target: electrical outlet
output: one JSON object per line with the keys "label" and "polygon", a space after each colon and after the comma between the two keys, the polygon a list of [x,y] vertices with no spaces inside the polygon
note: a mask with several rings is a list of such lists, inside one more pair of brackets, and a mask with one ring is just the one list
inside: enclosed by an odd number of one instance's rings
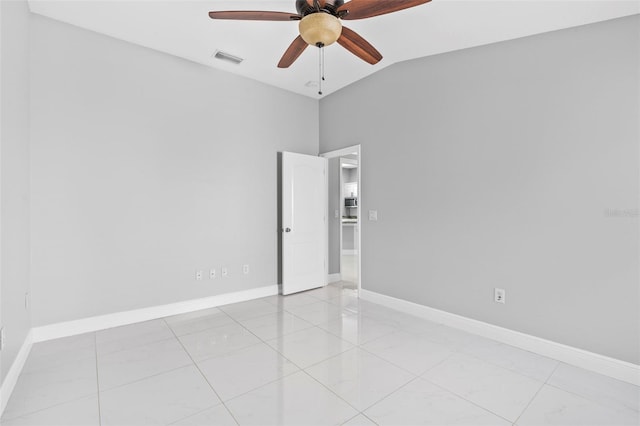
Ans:
{"label": "electrical outlet", "polygon": [[498,288],[494,288],[494,300],[496,303],[500,303],[505,304],[506,291],[504,289]]}
{"label": "electrical outlet", "polygon": [[5,346],[5,331],[3,326],[1,329],[0,327],[0,350],[3,350]]}
{"label": "electrical outlet", "polygon": [[221,270],[221,274],[224,278],[225,277],[228,275],[228,271],[226,267],[222,267]]}
{"label": "electrical outlet", "polygon": [[243,265],[243,273],[246,274],[244,275],[249,274],[249,266],[250,265],[247,264]]}
{"label": "electrical outlet", "polygon": [[378,219],[378,214],[377,210],[369,210],[369,221],[377,221]]}
{"label": "electrical outlet", "polygon": [[202,270],[198,270],[196,273],[196,280],[201,281],[203,278],[203,272]]}
{"label": "electrical outlet", "polygon": [[209,278],[211,279],[215,279],[216,277],[216,270],[214,269],[210,269],[210,271]]}

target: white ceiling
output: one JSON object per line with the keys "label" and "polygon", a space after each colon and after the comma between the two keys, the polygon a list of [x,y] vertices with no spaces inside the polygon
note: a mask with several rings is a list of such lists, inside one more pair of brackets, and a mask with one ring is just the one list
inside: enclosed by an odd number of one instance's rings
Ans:
{"label": "white ceiling", "polygon": [[[288,46],[298,34],[297,22],[215,21],[207,17],[210,10],[267,10],[295,12],[295,0],[173,0],[169,1],[147,0],[29,0],[32,12],[71,24],[237,74],[304,95],[317,98],[317,88],[305,86],[308,81],[316,82],[318,77],[318,50],[310,46],[289,69],[279,69],[275,66]],[[384,59],[375,66],[367,64],[336,44],[325,48],[326,78],[323,87],[325,96],[394,63],[407,60],[625,16],[640,13],[640,1],[636,0],[434,0],[427,4],[395,13],[357,21],[342,21],[345,25],[362,35],[383,54]],[[239,66],[212,58],[217,49],[246,59]]]}

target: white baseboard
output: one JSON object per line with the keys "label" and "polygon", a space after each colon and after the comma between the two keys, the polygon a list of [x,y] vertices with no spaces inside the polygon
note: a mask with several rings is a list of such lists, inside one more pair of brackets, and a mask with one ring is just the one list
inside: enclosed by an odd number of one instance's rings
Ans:
{"label": "white baseboard", "polygon": [[25,364],[33,344],[32,332],[30,330],[17,355],[0,387],[0,417],[2,415]]}
{"label": "white baseboard", "polygon": [[483,322],[400,299],[367,290],[361,289],[360,298],[422,318],[488,338],[554,359],[626,382],[640,386],[640,365],[634,364],[566,345]]}
{"label": "white baseboard", "polygon": [[334,273],[332,274],[328,274],[327,279],[327,284],[328,284],[341,281],[342,280],[341,275],[341,273]]}
{"label": "white baseboard", "polygon": [[278,285],[263,287],[191,300],[169,304],[98,316],[32,328],[33,342],[38,342],[96,331],[160,318],[224,305],[239,302],[251,300],[278,294]]}

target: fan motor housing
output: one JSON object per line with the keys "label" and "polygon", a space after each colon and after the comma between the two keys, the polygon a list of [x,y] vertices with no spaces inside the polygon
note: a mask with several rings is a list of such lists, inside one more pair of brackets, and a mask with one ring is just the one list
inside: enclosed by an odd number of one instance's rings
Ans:
{"label": "fan motor housing", "polygon": [[321,12],[317,12],[305,16],[299,23],[299,31],[303,40],[310,45],[319,46],[329,46],[338,40],[342,32],[342,25],[340,21],[337,17],[327,13]]}

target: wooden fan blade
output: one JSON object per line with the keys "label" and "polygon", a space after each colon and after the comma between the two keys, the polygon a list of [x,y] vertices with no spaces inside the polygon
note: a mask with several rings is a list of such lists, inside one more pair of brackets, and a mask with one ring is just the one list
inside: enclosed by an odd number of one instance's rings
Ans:
{"label": "wooden fan blade", "polygon": [[372,45],[354,31],[343,26],[341,36],[338,38],[337,42],[352,53],[372,65],[378,63],[383,57]]}
{"label": "wooden fan blade", "polygon": [[386,1],[376,0],[351,0],[338,8],[338,13],[347,11],[348,13],[342,16],[342,19],[347,20],[351,20],[362,19],[390,13],[424,4],[431,0],[390,0]]}
{"label": "wooden fan blade", "polygon": [[308,45],[302,38],[300,34],[291,44],[285,52],[278,64],[278,68],[287,68],[292,65],[307,47]]}
{"label": "wooden fan blade", "polygon": [[209,12],[209,17],[212,19],[241,20],[275,21],[285,21],[300,20],[302,17],[294,13],[263,11],[221,11],[215,12]]}

